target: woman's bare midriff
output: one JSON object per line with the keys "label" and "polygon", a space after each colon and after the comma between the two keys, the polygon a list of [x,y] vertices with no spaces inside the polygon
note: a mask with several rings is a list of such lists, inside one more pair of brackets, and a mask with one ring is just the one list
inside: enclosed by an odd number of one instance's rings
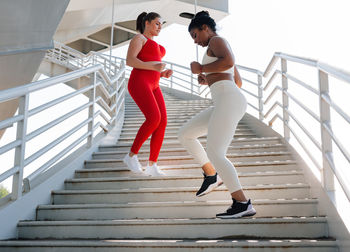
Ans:
{"label": "woman's bare midriff", "polygon": [[207,83],[208,81],[208,86],[209,86],[218,81],[225,80],[229,80],[233,81],[233,75],[229,73],[210,73],[206,75]]}

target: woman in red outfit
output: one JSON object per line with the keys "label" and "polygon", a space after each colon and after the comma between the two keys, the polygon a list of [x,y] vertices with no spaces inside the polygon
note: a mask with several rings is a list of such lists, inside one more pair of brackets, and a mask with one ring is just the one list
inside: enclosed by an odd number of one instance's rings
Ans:
{"label": "woman in red outfit", "polygon": [[130,151],[125,157],[123,161],[131,171],[137,173],[142,172],[142,167],[137,158],[137,154],[143,143],[152,135],[150,145],[150,152],[149,161],[145,173],[152,176],[164,175],[164,173],[158,168],[156,164],[163,140],[167,121],[166,109],[164,99],[159,84],[160,77],[164,77],[169,78],[172,74],[172,70],[164,70],[165,64],[160,61],[165,54],[165,48],[157,44],[153,39],[154,36],[158,36],[162,26],[161,18],[159,14],[153,12],[147,13],[144,12],[137,17],[137,29],[140,33],[135,36],[131,41],[128,50],[126,64],[133,67],[128,84],[128,89],[129,93],[144,115],[146,119],[140,128],[136,136]]}

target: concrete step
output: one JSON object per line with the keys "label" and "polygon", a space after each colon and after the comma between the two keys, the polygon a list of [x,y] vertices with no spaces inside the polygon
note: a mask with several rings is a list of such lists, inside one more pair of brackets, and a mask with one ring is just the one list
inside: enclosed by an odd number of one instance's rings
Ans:
{"label": "concrete step", "polygon": [[[111,168],[107,168],[103,169],[84,169],[75,171],[75,176],[77,179],[82,178],[88,178],[92,179],[97,178],[107,178],[112,179],[116,182],[115,189],[132,188],[141,188],[160,187],[164,188],[171,187],[177,187],[200,186],[203,180],[203,176],[198,171],[198,175],[169,176],[155,177],[137,175],[121,177],[119,169]],[[304,183],[305,179],[303,173],[300,171],[289,170],[291,171],[265,172],[251,172],[253,173],[241,172],[238,173],[241,184],[244,185],[271,184],[278,182],[281,184],[289,184]],[[70,179],[65,181],[65,189],[77,189],[73,187],[81,182],[74,179]]]}
{"label": "concrete step", "polygon": [[21,239],[143,239],[147,237],[147,239],[239,239],[243,237],[254,239],[274,239],[278,238],[297,239],[301,238],[304,239],[323,238],[328,236],[327,218],[323,217],[284,217],[280,218],[275,217],[271,218],[247,218],[223,220],[219,219],[142,219],[116,220],[84,221],[20,221],[18,224],[18,237]]}
{"label": "concrete step", "polygon": [[[233,140],[230,145],[231,146],[251,145],[256,144],[281,144],[281,139],[277,137],[257,137],[255,138],[241,138],[233,139]],[[111,150],[130,150],[131,145],[131,141],[130,143],[121,142],[123,143],[118,142],[117,144],[109,145],[100,145],[99,149],[102,151]],[[162,146],[167,147],[165,148],[183,147],[178,140],[164,140]],[[147,141],[142,145],[141,149],[149,149],[149,141]],[[206,143],[206,139],[200,139],[201,145],[202,143],[204,147]]]}
{"label": "concrete step", "polygon": [[[211,106],[206,105],[202,105],[188,106],[183,107],[179,106],[173,106],[175,105],[169,106],[166,105],[166,107],[167,113],[174,114],[179,113],[177,114],[192,112],[196,112],[198,113],[203,110]],[[137,115],[142,114],[141,110],[135,105],[136,106],[127,106],[125,110],[125,113],[128,115]]]}
{"label": "concrete step", "polygon": [[[262,151],[256,150],[258,151],[247,152],[249,151],[243,152],[239,152],[239,153],[231,151],[226,154],[227,158],[241,161],[241,159],[246,160],[247,157],[250,161],[261,160],[277,160],[292,159],[290,151]],[[160,161],[167,161],[171,162],[172,161],[182,160],[187,163],[194,160],[192,155],[185,153],[184,154],[172,155],[163,155],[158,158],[158,164],[160,164]],[[118,158],[112,153],[106,152],[93,153],[93,160],[118,160],[122,161],[125,155]],[[138,155],[139,161],[148,161],[148,156],[146,152],[145,155]]]}
{"label": "concrete step", "polygon": [[[183,119],[187,119],[191,118],[197,114],[196,112],[190,112],[192,113],[185,112],[180,114],[179,113],[175,113],[167,114],[167,118],[168,120]],[[144,121],[145,119],[144,115],[142,113],[140,114],[126,114],[124,118],[126,120],[124,120],[125,122],[134,121]]]}
{"label": "concrete step", "polygon": [[[236,138],[255,138],[257,137],[255,133],[247,132],[236,132],[234,136]],[[135,138],[136,133],[135,135],[134,135],[127,136],[121,135],[118,141],[119,142],[133,142]],[[177,133],[171,135],[167,134],[164,136],[164,140],[178,140],[178,138]],[[203,137],[199,137],[199,139],[205,139],[208,137],[206,136],[201,136]]]}
{"label": "concrete step", "polygon": [[[179,117],[179,113],[181,117],[191,117],[195,115],[202,110],[197,110],[185,111],[185,110],[180,112],[176,111],[171,111],[167,113],[167,118],[175,118]],[[132,119],[143,119],[145,118],[142,112],[141,111],[137,113],[129,113],[125,114],[125,120]]]}
{"label": "concrete step", "polygon": [[[36,220],[41,221],[46,220],[50,221],[71,220],[104,220],[152,218],[150,219],[163,218],[213,218],[218,213],[225,212],[228,207],[232,204],[232,200],[214,201],[180,201],[158,202],[138,202],[97,204],[75,204],[53,205],[39,205],[37,208],[37,216]],[[318,201],[315,199],[296,199],[290,200],[282,199],[280,200],[257,200],[252,202],[257,212],[256,217],[275,217],[298,216],[302,217],[309,216],[317,216],[317,205]]]}
{"label": "concrete step", "polygon": [[[185,109],[189,110],[193,108],[202,107],[207,107],[212,106],[213,103],[211,102],[184,102],[180,100],[179,100],[172,102],[165,100],[165,102],[167,109],[175,109],[173,108],[180,109]],[[126,107],[129,109],[139,109],[137,105],[133,102],[130,102],[126,101]]]}
{"label": "concrete step", "polygon": [[178,252],[182,251],[199,252],[208,252],[212,251],[219,252],[261,252],[265,251],[304,252],[337,252],[337,244],[335,240],[329,239],[304,239],[292,240],[276,239],[272,240],[256,239],[251,240],[247,239],[229,240],[231,239],[213,240],[208,239],[160,240],[153,240],[149,239],[145,240],[140,239],[114,240],[87,240],[22,240],[0,241],[0,250],[3,252],[11,252],[15,251],[28,252],[44,252],[48,251],[63,252],[110,252],[114,251],[123,252],[133,252],[137,251],[150,252]]}
{"label": "concrete step", "polygon": [[[243,162],[250,161],[248,162],[258,161],[262,162],[267,161],[283,161],[292,159],[290,152],[263,152],[265,153],[259,152],[261,153],[250,153],[242,154],[244,153],[236,154],[227,154],[226,157],[232,162]],[[101,167],[126,167],[126,166],[121,159],[110,158],[102,159],[102,157],[98,156],[100,159],[87,160],[85,163],[86,167],[96,167],[94,168]],[[194,164],[195,162],[191,155],[185,155],[183,156],[163,156],[159,157],[157,163],[158,165],[185,164]],[[148,160],[148,157],[139,157],[140,164],[147,164]],[[107,155],[108,157],[111,155]]]}
{"label": "concrete step", "polygon": [[[121,130],[122,133],[131,133],[129,132],[133,133],[138,131],[139,130],[139,126],[135,127],[131,127],[123,128]],[[172,131],[173,132],[178,132],[178,131],[180,128],[180,126],[171,126],[167,125],[166,130],[166,132]],[[249,130],[251,129],[246,126],[239,126],[235,129],[238,130]]]}
{"label": "concrete step", "polygon": [[[200,186],[180,187],[171,187],[163,188],[159,187],[149,188],[131,188],[119,189],[120,186],[114,186],[119,182],[112,179],[104,178],[99,179],[79,179],[88,183],[80,183],[80,186],[76,185],[74,189],[56,190],[52,192],[53,200],[53,204],[68,204],[101,203],[120,203],[133,202],[174,201],[180,199],[184,201],[221,200],[231,200],[230,194],[225,185],[220,186],[207,195],[198,198],[194,195],[198,190]],[[279,199],[310,198],[310,189],[308,185],[299,183],[301,184],[276,185],[276,184],[267,185],[243,186],[243,189],[247,197],[254,199]],[[76,184],[80,181],[74,180]]]}
{"label": "concrete step", "polygon": [[[282,161],[250,162],[233,162],[235,167],[238,172],[265,172],[269,171],[274,172],[279,171],[283,171],[300,170],[295,161],[291,160]],[[158,167],[162,170],[169,176],[197,175],[202,174],[202,170],[200,166],[196,164],[178,164],[174,165],[159,165]],[[97,170],[102,172],[109,168],[114,168],[114,172],[119,172],[120,176],[139,176],[131,172],[125,167],[115,167],[113,163],[106,163],[106,166],[98,167],[85,165],[86,170]]]}
{"label": "concrete step", "polygon": [[[127,133],[125,132],[132,133],[138,132],[138,131],[140,127],[142,122],[141,121],[136,125],[128,125],[128,127],[123,127],[121,131],[123,133]],[[181,127],[183,124],[184,123],[180,123],[173,125],[167,124],[166,128],[166,132],[170,131],[170,130],[174,132],[178,132]],[[249,127],[245,126],[238,126],[236,129],[236,131],[244,130],[251,131],[251,130]]]}
{"label": "concrete step", "polygon": [[[266,151],[272,152],[287,151],[287,147],[282,144],[259,144],[255,145],[229,146],[227,153],[234,153],[238,154],[250,152],[249,153],[267,152]],[[129,150],[118,150],[116,151],[100,151],[93,153],[93,159],[97,159],[105,155],[110,155],[117,159],[119,158],[123,159],[126,154],[129,153]],[[160,157],[167,156],[189,155],[185,148],[181,147],[177,148],[167,148],[163,146],[160,152]],[[149,150],[141,149],[138,154],[138,157],[149,157]]]}
{"label": "concrete step", "polygon": [[[124,132],[122,132],[119,139],[130,138],[134,139],[138,131],[136,128],[134,131]],[[249,135],[248,136],[252,135],[256,136],[257,135],[250,130],[236,130],[235,134],[235,138],[236,137],[240,136],[241,137],[245,135]],[[179,131],[177,130],[166,130],[165,133],[165,138],[170,137],[177,137],[179,133]],[[202,136],[205,137],[207,136]]]}

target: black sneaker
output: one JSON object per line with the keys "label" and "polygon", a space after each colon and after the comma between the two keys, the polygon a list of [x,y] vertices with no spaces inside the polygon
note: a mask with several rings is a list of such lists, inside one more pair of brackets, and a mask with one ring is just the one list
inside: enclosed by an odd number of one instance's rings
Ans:
{"label": "black sneaker", "polygon": [[256,214],[256,212],[251,203],[251,202],[250,198],[247,203],[243,203],[239,202],[234,199],[233,198],[233,203],[229,209],[224,213],[217,214],[216,217],[219,218],[225,219],[234,218],[238,218],[246,216],[252,216]]}
{"label": "black sneaker", "polygon": [[203,173],[204,177],[204,179],[202,185],[198,191],[197,190],[196,196],[199,197],[207,194],[213,190],[217,187],[223,184],[223,183],[220,177],[216,174],[212,176],[207,176],[207,175]]}

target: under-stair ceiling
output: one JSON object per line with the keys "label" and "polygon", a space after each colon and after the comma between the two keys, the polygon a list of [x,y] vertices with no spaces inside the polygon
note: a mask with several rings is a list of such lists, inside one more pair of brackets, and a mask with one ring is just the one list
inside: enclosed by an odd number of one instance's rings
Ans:
{"label": "under-stair ceiling", "polygon": [[[112,13],[113,0],[103,0],[99,1],[89,0],[71,0],[56,32],[54,39],[67,45],[81,52],[86,53],[93,51],[105,51],[110,50]],[[159,13],[166,22],[165,27],[175,23],[180,24],[187,25],[190,21],[178,15],[183,12],[194,13],[194,1],[190,0],[150,0],[146,1],[136,0],[115,0],[114,21],[113,30],[113,48],[127,44],[137,32],[136,29],[136,19],[139,14],[144,11],[148,12],[153,11]],[[209,11],[216,20],[220,20],[228,14],[228,0],[198,0],[198,11],[204,9]]]}

